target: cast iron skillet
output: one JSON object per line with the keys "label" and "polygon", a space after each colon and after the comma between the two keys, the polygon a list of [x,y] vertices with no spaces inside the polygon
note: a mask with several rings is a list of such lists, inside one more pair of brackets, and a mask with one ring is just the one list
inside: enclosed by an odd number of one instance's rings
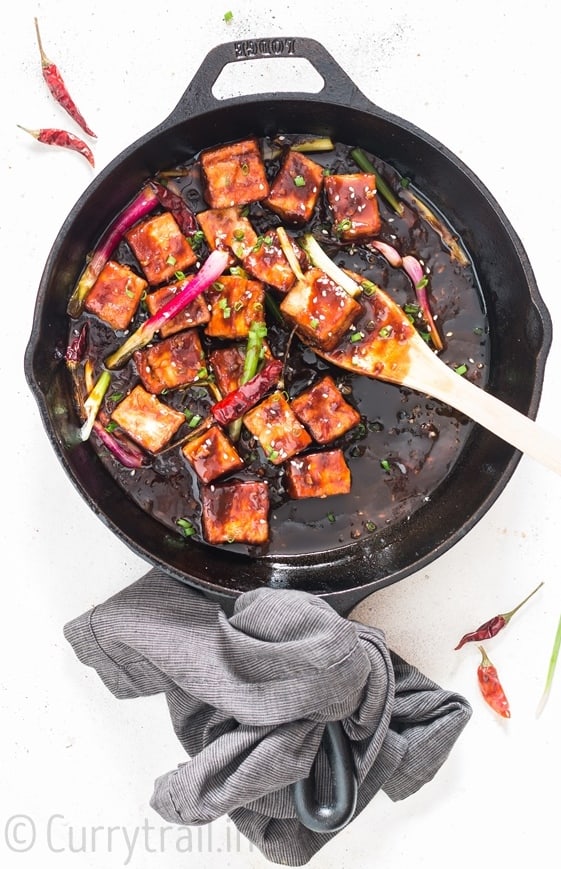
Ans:
{"label": "cast iron skillet", "polygon": [[[43,271],[25,362],[26,378],[36,399],[47,434],[64,469],[94,512],[137,554],[230,608],[238,594],[262,585],[297,588],[323,596],[338,612],[347,612],[363,597],[422,568],[460,540],[482,517],[504,489],[520,458],[520,452],[477,425],[453,470],[432,497],[430,503],[374,541],[364,539],[334,553],[256,559],[194,543],[184,547],[168,530],[130,501],[103,466],[90,444],[80,442],[69,377],[61,355],[67,340],[66,301],[89,253],[110,221],[156,171],[183,163],[204,148],[251,135],[273,135],[281,131],[314,133],[359,146],[385,160],[411,181],[450,222],[467,246],[482,285],[491,338],[489,391],[533,419],[537,413],[546,359],[551,341],[551,319],[541,299],[526,252],[501,208],[479,179],[447,148],[420,129],[371,103],[318,41],[301,38],[274,38],[225,43],[210,51],[174,110],[162,123],[125,149],[97,176],[72,209],[57,236]],[[305,58],[325,82],[318,93],[271,93],[217,100],[211,90],[228,64],[270,58]]]}

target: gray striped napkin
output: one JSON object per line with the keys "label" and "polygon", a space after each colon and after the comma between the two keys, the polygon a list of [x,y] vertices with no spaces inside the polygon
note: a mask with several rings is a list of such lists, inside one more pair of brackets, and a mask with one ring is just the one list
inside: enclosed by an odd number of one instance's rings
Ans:
{"label": "gray striped napkin", "polygon": [[[151,805],[163,819],[181,825],[205,825],[227,813],[240,831],[272,862],[286,865],[303,866],[336,832],[316,833],[303,826],[295,814],[290,784],[309,775],[327,721],[341,720],[351,745],[359,785],[356,815],[363,810],[381,788],[394,801],[406,798],[435,776],[472,714],[464,697],[441,688],[386,647],[383,631],[339,616],[322,598],[298,591],[263,588],[240,595],[230,617],[214,602],[155,567],[137,582],[65,625],[64,634],[81,662],[93,668],[114,696],[125,699],[163,693],[167,700],[172,726],[188,758],[156,780]],[[318,793],[327,800],[330,792],[329,771],[322,747],[317,758]]]}

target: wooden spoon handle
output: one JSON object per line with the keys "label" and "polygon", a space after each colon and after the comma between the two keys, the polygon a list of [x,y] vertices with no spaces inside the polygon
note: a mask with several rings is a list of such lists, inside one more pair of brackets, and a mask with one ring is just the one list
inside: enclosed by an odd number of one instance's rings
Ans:
{"label": "wooden spoon handle", "polygon": [[561,438],[541,428],[537,423],[455,372],[431,352],[427,354],[424,346],[412,346],[409,370],[402,380],[404,385],[443,401],[466,415],[554,472],[561,474]]}

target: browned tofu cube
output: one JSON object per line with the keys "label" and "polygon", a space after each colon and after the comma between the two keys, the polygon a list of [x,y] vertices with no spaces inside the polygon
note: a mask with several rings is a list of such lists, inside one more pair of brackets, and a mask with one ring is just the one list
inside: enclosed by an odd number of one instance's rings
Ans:
{"label": "browned tofu cube", "polygon": [[224,208],[236,205],[245,205],[251,202],[261,200],[269,193],[269,186],[259,145],[256,139],[251,139],[210,149],[202,152],[200,158],[204,187],[205,199],[212,208]]}
{"label": "browned tofu cube", "polygon": [[138,307],[141,298],[147,287],[147,282],[136,274],[129,267],[110,260],[105,265],[87,296],[84,305],[85,309],[107,323],[115,330],[125,330],[129,325]]}
{"label": "browned tofu cube", "polygon": [[150,285],[155,286],[172,280],[178,271],[185,271],[196,262],[197,258],[190,243],[181,231],[173,215],[169,212],[163,212],[136,225],[124,235],[137,259]]}
{"label": "browned tofu cube", "polygon": [[230,265],[239,260],[243,260],[254,247],[257,241],[257,235],[251,223],[242,213],[240,208],[232,207],[221,209],[211,209],[198,213],[197,218],[201,229],[210,248],[224,250],[230,252]]}
{"label": "browned tofu cube", "polygon": [[[165,338],[185,329],[207,324],[210,318],[210,312],[205,298],[203,293],[194,299],[186,308],[174,317],[169,319],[160,329],[160,335]],[[146,306],[150,315],[153,315],[174,296],[180,287],[184,286],[184,281],[168,284],[148,294],[146,298]]]}
{"label": "browned tofu cube", "polygon": [[381,218],[377,199],[376,176],[357,172],[356,174],[333,175],[325,177],[324,184],[327,200],[332,212],[335,233],[343,240],[350,241],[362,239],[375,236],[381,228]]}
{"label": "browned tofu cube", "polygon": [[[276,230],[272,229],[266,232],[264,236],[259,236],[253,248],[242,260],[243,267],[252,276],[273,287],[281,293],[285,293],[292,287],[296,280],[295,275],[282,249]],[[295,257],[299,260],[304,252],[297,245],[291,242]]]}
{"label": "browned tofu cube", "polygon": [[312,441],[310,436],[291,408],[290,404],[280,391],[276,391],[244,415],[243,420],[246,427],[258,440],[268,460],[274,465],[279,465],[292,456],[305,449]]}
{"label": "browned tofu cube", "polygon": [[312,498],[324,498],[335,495],[348,494],[351,489],[351,474],[341,450],[333,450],[307,454],[292,459],[287,463],[286,474],[288,494],[295,499]]}
{"label": "browned tofu cube", "polygon": [[118,404],[111,415],[111,420],[115,422],[129,434],[131,438],[147,450],[151,452],[156,452],[164,447],[171,439],[185,421],[184,414],[168,406],[154,395],[148,392],[139,384]]}
{"label": "browned tofu cube", "polygon": [[145,348],[134,353],[133,358],[139,375],[146,390],[155,394],[159,394],[168,389],[174,389],[195,382],[199,379],[206,379],[205,359],[204,352],[198,332],[194,330],[186,330]]}
{"label": "browned tofu cube", "polygon": [[236,542],[254,545],[266,543],[269,536],[269,495],[267,483],[262,481],[233,481],[229,483],[220,483],[201,488],[203,535],[207,542],[213,544],[232,543]]}
{"label": "browned tofu cube", "polygon": [[263,203],[287,222],[299,224],[307,221],[311,218],[321,191],[323,182],[323,167],[305,155],[295,151],[288,151],[279,171],[272,183],[269,194]]}
{"label": "browned tofu cube", "polygon": [[244,366],[244,353],[241,345],[237,344],[232,344],[225,347],[221,347],[211,351],[208,358],[210,368],[221,395],[225,396],[231,392],[239,386]]}
{"label": "browned tofu cube", "polygon": [[202,482],[207,484],[220,477],[243,468],[244,462],[226,435],[219,426],[215,425],[197,437],[187,442],[182,449],[183,454]]}
{"label": "browned tofu cube", "polygon": [[240,276],[224,275],[206,291],[206,297],[210,307],[210,320],[205,329],[206,334],[211,337],[236,340],[247,337],[251,324],[255,322],[264,322],[265,314],[264,304],[265,300],[263,283]]}
{"label": "browned tofu cube", "polygon": [[360,413],[347,402],[331,376],[327,375],[294,398],[291,402],[291,407],[300,420],[305,424],[315,441],[321,444],[327,444],[346,433],[360,422]]}
{"label": "browned tofu cube", "polygon": [[285,295],[280,304],[281,313],[295,326],[304,341],[325,351],[333,350],[342,340],[346,332],[363,310],[360,304],[321,270],[317,268],[311,268],[304,274],[304,280],[298,281],[294,287]]}

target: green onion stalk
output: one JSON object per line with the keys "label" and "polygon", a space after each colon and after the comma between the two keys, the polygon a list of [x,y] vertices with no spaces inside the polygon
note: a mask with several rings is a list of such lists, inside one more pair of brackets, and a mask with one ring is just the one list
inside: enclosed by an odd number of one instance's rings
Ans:
{"label": "green onion stalk", "polygon": [[549,698],[550,694],[559,653],[561,646],[561,616],[560,616],[554,641],[549,663],[544,690],[536,711],[536,717],[540,716]]}
{"label": "green onion stalk", "polygon": [[[253,378],[257,372],[267,332],[266,323],[254,321],[250,326],[248,335],[246,351],[243,368],[239,383],[239,387],[243,385]],[[241,432],[243,416],[232,422],[229,428],[229,433],[231,440],[235,442],[239,439]]]}

